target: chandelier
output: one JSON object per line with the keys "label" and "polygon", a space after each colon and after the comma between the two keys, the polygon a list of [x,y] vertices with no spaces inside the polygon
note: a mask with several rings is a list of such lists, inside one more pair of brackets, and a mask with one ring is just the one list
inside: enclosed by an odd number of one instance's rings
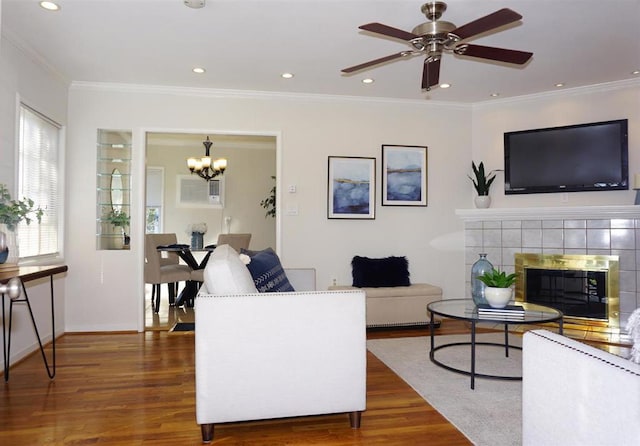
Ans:
{"label": "chandelier", "polygon": [[205,150],[205,156],[199,159],[194,157],[187,158],[187,165],[192,174],[197,173],[202,178],[208,181],[219,175],[223,174],[227,166],[227,159],[221,158],[214,161],[210,155],[210,150],[212,143],[207,135],[206,139],[203,143]]}

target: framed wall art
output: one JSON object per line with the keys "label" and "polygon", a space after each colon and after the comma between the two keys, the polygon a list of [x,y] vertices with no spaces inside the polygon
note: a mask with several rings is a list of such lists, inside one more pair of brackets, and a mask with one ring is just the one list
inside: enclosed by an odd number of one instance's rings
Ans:
{"label": "framed wall art", "polygon": [[428,174],[427,155],[427,146],[382,145],[382,206],[427,206],[427,178]]}
{"label": "framed wall art", "polygon": [[375,219],[375,182],[376,162],[375,158],[353,157],[344,157],[328,156],[328,219]]}

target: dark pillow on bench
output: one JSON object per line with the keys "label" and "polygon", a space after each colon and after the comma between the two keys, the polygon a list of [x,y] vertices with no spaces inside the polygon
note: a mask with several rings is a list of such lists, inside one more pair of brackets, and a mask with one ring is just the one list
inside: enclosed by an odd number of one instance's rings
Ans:
{"label": "dark pillow on bench", "polygon": [[371,258],[356,256],[352,259],[352,274],[354,287],[379,287],[410,286],[408,266],[408,260],[404,257]]}

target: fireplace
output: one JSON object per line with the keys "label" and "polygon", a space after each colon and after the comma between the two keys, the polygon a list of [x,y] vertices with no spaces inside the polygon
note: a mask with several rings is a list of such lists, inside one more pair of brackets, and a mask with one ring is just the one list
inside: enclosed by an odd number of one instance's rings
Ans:
{"label": "fireplace", "polygon": [[517,275],[515,295],[517,301],[534,303],[556,308],[564,313],[566,322],[592,326],[617,329],[619,325],[619,256],[597,255],[552,255],[521,253],[515,253],[515,271]]}

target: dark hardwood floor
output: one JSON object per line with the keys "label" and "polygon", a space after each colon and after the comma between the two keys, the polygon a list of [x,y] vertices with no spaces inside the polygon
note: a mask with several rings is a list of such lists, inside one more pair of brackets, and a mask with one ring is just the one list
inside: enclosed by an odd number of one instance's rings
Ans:
{"label": "dark hardwood floor", "polygon": [[[201,444],[200,428],[195,421],[194,367],[194,333],[169,333],[165,331],[147,331],[146,333],[66,334],[57,341],[57,374],[54,380],[48,380],[39,352],[11,367],[10,378],[0,392],[0,444],[7,445],[191,445]],[[224,424],[216,426],[214,445],[423,445],[427,438],[430,445],[469,445],[469,441],[403,381],[374,356],[368,353],[367,386],[367,410],[363,415],[361,429],[350,429],[347,414],[328,415]],[[425,336],[428,330],[422,329],[372,330],[370,337]],[[439,332],[458,332],[465,327],[442,327]]]}
{"label": "dark hardwood floor", "polygon": [[[157,329],[143,333],[66,334],[57,341],[57,374],[54,380],[48,379],[39,353],[30,356],[12,367],[9,380],[0,391],[0,445],[194,445],[201,444],[200,428],[195,421],[194,367],[194,336],[192,332],[171,333]],[[315,416],[224,424],[216,426],[214,444],[227,445],[435,445],[469,445],[469,441],[403,381],[369,352],[367,372],[367,410],[363,415],[361,429],[350,429],[347,414]],[[428,328],[376,329],[368,331],[368,339],[428,335]],[[446,319],[438,330],[438,334],[459,334],[468,332],[467,324]]]}

